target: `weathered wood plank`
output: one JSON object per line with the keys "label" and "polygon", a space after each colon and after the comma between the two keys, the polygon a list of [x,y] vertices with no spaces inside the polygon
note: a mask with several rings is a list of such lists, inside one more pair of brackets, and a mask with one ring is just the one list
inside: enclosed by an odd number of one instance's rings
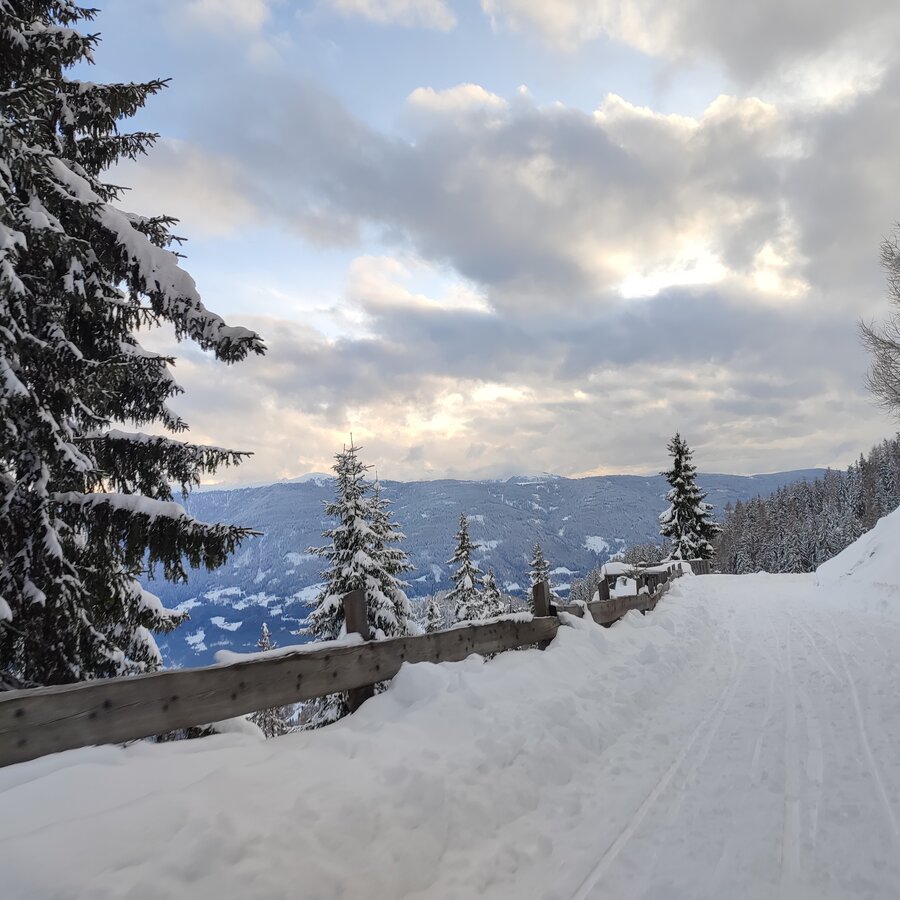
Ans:
{"label": "weathered wood plank", "polygon": [[288,653],[221,666],[160,672],[153,674],[29,690],[0,693],[0,765],[6,765],[77,747],[126,741],[313,698],[334,692],[351,690],[394,677],[404,662],[459,661],[474,653],[493,653],[552,639],[560,626],[555,616],[524,622],[509,621],[461,627],[426,635]]}
{"label": "weathered wood plank", "polygon": [[[642,594],[637,596],[613,598],[609,600],[594,601],[585,605],[596,623],[602,625],[608,625],[620,620],[629,610],[648,611],[654,608],[658,599],[667,587],[667,583],[664,587],[660,587],[655,594]],[[580,618],[585,614],[582,606],[567,605],[558,607],[558,611],[567,613]]]}

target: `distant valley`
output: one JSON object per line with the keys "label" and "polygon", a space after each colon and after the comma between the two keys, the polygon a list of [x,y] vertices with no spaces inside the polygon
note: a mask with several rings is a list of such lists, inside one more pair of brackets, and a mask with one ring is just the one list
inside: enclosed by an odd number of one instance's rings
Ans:
{"label": "distant valley", "polygon": [[[417,569],[409,577],[411,598],[420,598],[449,587],[448,561],[453,551],[453,538],[460,513],[468,514],[482,569],[492,566],[503,589],[517,593],[526,582],[532,543],[540,540],[553,571],[553,585],[564,594],[568,584],[625,546],[656,539],[667,485],[661,476],[602,476],[572,479],[549,475],[480,482],[451,480],[412,482],[383,482],[384,492],[393,502],[393,513],[407,536],[405,546]],[[279,646],[306,640],[296,634],[316,593],[323,562],[306,550],[323,542],[321,532],[330,525],[322,506],[332,493],[332,483],[326,475],[256,487],[195,492],[186,503],[190,513],[203,520],[239,523],[264,533],[246,541],[227,565],[212,572],[194,571],[187,584],[173,585],[158,579],[146,583],[169,606],[190,610],[191,621],[159,640],[167,666],[187,666],[211,663],[216,649],[253,650],[264,620]],[[719,515],[728,502],[768,494],[784,484],[822,474],[820,469],[751,476],[701,475],[699,481]]]}

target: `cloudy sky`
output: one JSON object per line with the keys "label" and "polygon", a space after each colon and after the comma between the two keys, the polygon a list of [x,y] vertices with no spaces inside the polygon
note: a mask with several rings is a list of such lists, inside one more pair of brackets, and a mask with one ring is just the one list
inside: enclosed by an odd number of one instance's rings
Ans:
{"label": "cloudy sky", "polygon": [[140,213],[167,212],[180,218],[188,267],[210,308],[264,335],[268,356],[227,368],[182,344],[176,373],[187,393],[176,403],[197,440],[254,450],[255,457],[225,480],[262,481],[324,470],[351,431],[384,478],[491,477],[546,471],[567,475],[658,471],[665,463],[665,442],[677,428],[690,441],[701,470],[744,473],[846,463],[897,427],[866,395],[856,320],[888,314],[878,246],[900,216],[900,62],[900,4],[895,0],[765,0],[742,4],[693,0],[97,0],[102,44],[89,77],[98,81],[172,77],[171,86],[137,117],[136,126],[161,133],[152,156],[121,167],[112,179],[133,188],[123,205]]}

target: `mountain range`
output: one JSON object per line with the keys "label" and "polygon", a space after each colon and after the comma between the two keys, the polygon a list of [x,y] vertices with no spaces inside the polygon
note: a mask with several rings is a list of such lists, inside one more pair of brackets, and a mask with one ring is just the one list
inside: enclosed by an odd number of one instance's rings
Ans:
{"label": "mountain range", "polygon": [[[392,502],[393,513],[407,537],[404,545],[416,569],[408,577],[410,598],[422,598],[449,587],[449,561],[460,514],[466,513],[482,570],[491,565],[503,590],[517,594],[527,582],[528,564],[534,542],[539,541],[551,566],[554,588],[563,595],[571,582],[628,545],[657,540],[659,514],[664,510],[667,485],[661,476],[600,476],[572,479],[550,475],[514,477],[504,481],[439,480],[412,482],[382,482],[383,492]],[[156,578],[145,582],[168,606],[189,610],[190,621],[158,640],[167,666],[203,665],[212,662],[215,650],[253,651],[264,621],[279,646],[305,642],[297,633],[318,590],[323,561],[307,550],[323,543],[321,532],[331,524],[322,507],[333,495],[333,482],[328,475],[315,474],[291,481],[252,487],[194,492],[185,503],[188,512],[202,520],[242,524],[263,533],[248,539],[226,565],[214,571],[193,571],[187,584],[171,584]],[[823,470],[812,469],[751,476],[708,474],[697,477],[719,517],[728,501],[768,495],[784,484],[820,476]]]}

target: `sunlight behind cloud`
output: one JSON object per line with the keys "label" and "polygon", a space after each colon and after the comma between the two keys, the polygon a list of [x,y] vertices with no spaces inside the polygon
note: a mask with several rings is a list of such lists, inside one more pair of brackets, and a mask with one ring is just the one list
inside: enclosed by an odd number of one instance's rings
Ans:
{"label": "sunlight behind cloud", "polygon": [[[352,261],[348,274],[346,291],[348,300],[365,313],[376,314],[388,309],[403,309],[467,311],[489,314],[492,310],[483,295],[468,285],[420,259],[410,256],[402,258],[387,256],[361,256]],[[421,290],[414,290],[419,285]]]}
{"label": "sunlight behind cloud", "polygon": [[619,285],[618,292],[623,298],[630,299],[654,296],[664,289],[675,286],[700,285],[714,284],[724,279],[728,274],[728,270],[707,246],[697,243],[686,246],[670,264],[647,272],[638,271],[639,264],[637,260],[630,259],[628,268],[632,270]]}
{"label": "sunlight behind cloud", "polygon": [[508,104],[506,100],[476,84],[466,83],[442,90],[436,90],[431,87],[418,87],[409,94],[406,102],[413,110],[447,114],[460,114],[477,110],[501,113],[507,109]]}

